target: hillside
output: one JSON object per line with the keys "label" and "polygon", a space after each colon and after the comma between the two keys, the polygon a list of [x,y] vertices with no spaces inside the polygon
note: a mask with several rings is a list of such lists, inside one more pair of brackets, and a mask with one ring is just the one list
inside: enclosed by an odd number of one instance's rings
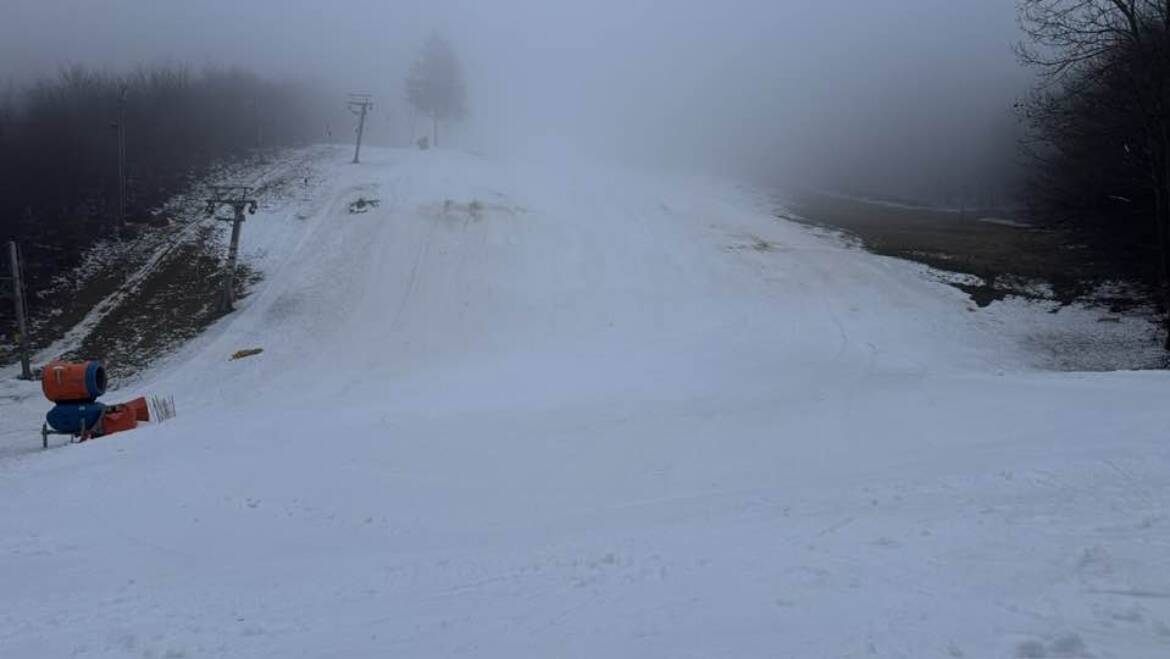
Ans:
{"label": "hillside", "polygon": [[[505,162],[460,153],[370,150],[362,166],[347,165],[343,154],[313,160],[310,185],[247,220],[244,260],[263,275],[237,310],[152,364],[109,398],[146,393],[174,395],[180,415],[170,422],[88,443],[41,452],[36,429],[46,408],[36,386],[0,376],[0,573],[0,657],[719,656],[1033,656],[1162,657],[1170,640],[1170,443],[1170,376],[1163,372],[1056,372],[1041,339],[1063,337],[1090,361],[1092,344],[1130,339],[1131,325],[1098,322],[1099,312],[1007,300],[982,309],[920,265],[866,253],[831,234],[779,219],[768,197],[712,180],[668,178],[581,165]],[[249,347],[264,353],[237,361],[229,356]]]}

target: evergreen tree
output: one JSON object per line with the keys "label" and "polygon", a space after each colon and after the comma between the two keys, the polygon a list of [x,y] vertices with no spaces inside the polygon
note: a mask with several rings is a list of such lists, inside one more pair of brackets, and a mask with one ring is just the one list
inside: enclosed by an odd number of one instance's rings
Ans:
{"label": "evergreen tree", "polygon": [[460,62],[450,43],[437,33],[433,33],[424,45],[419,57],[414,63],[406,80],[406,92],[409,103],[419,112],[431,118],[433,127],[432,143],[437,147],[439,143],[439,124],[443,121],[461,120],[465,113],[465,90]]}

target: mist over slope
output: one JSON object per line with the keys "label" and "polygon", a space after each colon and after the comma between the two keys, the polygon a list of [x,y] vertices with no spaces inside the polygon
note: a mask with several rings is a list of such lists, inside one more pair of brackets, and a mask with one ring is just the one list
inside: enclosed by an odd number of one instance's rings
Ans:
{"label": "mist over slope", "polygon": [[[416,119],[404,101],[402,81],[418,48],[433,29],[449,35],[467,66],[471,113],[458,132],[460,146],[497,153],[588,154],[654,166],[734,174],[773,184],[807,183],[871,194],[939,201],[977,186],[1009,192],[1018,175],[1013,151],[1018,133],[1010,107],[1028,86],[1010,48],[1018,38],[1013,0],[987,0],[940,3],[929,0],[820,3],[748,0],[731,5],[694,0],[665,3],[649,0],[585,2],[407,0],[391,3],[355,0],[331,5],[264,0],[245,3],[211,0],[164,7],[135,0],[9,0],[0,30],[0,79],[41,74],[73,61],[117,69],[161,61],[248,67],[268,76],[305,78],[336,93],[339,104],[346,92],[373,93],[380,102],[368,135],[386,144],[406,144]],[[332,126],[339,137],[349,126]]]}

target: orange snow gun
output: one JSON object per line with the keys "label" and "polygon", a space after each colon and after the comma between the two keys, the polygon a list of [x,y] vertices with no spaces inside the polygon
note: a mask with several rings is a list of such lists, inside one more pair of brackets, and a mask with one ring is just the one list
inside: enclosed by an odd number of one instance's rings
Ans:
{"label": "orange snow gun", "polygon": [[56,403],[69,403],[92,402],[105,393],[107,385],[107,376],[104,367],[98,361],[88,361],[80,363],[71,363],[55,361],[44,367],[42,374],[42,388],[46,399]]}
{"label": "orange snow gun", "polygon": [[48,448],[48,434],[70,435],[74,441],[82,441],[136,428],[139,422],[148,422],[150,418],[149,407],[145,398],[141,397],[122,404],[108,405],[98,402],[97,398],[105,393],[107,385],[106,371],[98,361],[75,363],[55,361],[44,367],[42,374],[42,389],[47,399],[57,404],[46,414],[46,422],[42,427],[42,446]]}

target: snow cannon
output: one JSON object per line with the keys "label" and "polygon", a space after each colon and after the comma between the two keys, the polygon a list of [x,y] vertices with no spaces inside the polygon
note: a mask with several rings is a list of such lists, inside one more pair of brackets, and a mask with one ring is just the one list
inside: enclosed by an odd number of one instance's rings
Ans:
{"label": "snow cannon", "polygon": [[54,403],[92,403],[106,391],[107,383],[106,371],[100,362],[91,360],[79,363],[72,363],[55,361],[44,367],[42,374],[42,389],[46,398]]}
{"label": "snow cannon", "polygon": [[108,375],[99,361],[73,363],[54,361],[44,368],[42,374],[42,388],[46,398],[57,404],[46,414],[46,422],[42,427],[42,443],[44,448],[48,448],[48,434],[70,435],[74,441],[83,441],[136,428],[139,422],[150,422],[149,407],[145,398],[138,398],[123,404],[106,405],[96,400],[106,392]]}

